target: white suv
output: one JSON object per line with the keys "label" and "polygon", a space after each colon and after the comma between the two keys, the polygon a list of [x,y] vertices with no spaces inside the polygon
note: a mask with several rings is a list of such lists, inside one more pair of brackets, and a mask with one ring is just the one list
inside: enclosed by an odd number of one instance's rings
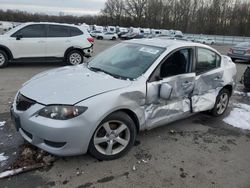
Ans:
{"label": "white suv", "polygon": [[24,61],[54,61],[63,60],[72,65],[76,65],[83,62],[84,57],[90,57],[93,51],[93,45],[94,39],[84,29],[74,25],[53,23],[27,23],[18,26],[4,34],[5,35],[0,35],[0,68],[7,66],[9,62]]}

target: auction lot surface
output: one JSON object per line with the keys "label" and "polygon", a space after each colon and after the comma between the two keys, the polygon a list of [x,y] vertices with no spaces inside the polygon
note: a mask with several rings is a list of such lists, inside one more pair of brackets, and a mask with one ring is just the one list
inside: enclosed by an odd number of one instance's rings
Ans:
{"label": "auction lot surface", "polygon": [[[194,188],[207,187],[250,188],[250,132],[240,129],[235,128],[223,122],[223,118],[229,115],[233,103],[243,103],[250,104],[250,97],[235,94],[232,98],[229,109],[223,117],[217,118],[211,117],[205,114],[197,114],[190,118],[186,119],[146,132],[140,133],[137,139],[136,145],[127,155],[120,159],[112,161],[98,161],[87,155],[72,157],[59,157],[52,167],[28,172],[6,179],[0,181],[0,187],[68,187],[77,187],[81,188],[94,187],[186,187]],[[6,123],[0,131],[0,154],[3,152],[10,157],[7,163],[0,165],[0,172],[4,170],[8,164],[16,157],[16,152],[18,147],[23,142],[18,133],[16,133],[9,116],[9,108],[15,94],[22,84],[28,80],[37,73],[54,68],[61,67],[60,63],[48,63],[27,63],[13,64],[4,69],[0,69],[0,121],[6,121]],[[95,55],[118,42],[110,41],[96,41],[94,47]],[[239,81],[247,65],[246,63],[237,63],[238,76],[237,80]],[[230,46],[213,46],[223,54],[225,54]],[[241,84],[238,83],[237,90],[239,91],[243,90]]]}

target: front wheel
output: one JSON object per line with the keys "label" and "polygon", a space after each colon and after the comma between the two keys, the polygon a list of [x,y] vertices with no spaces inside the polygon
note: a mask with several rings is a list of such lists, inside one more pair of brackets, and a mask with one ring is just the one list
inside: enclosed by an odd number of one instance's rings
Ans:
{"label": "front wheel", "polygon": [[7,66],[8,64],[8,59],[7,55],[4,51],[0,50],[0,68],[3,68]]}
{"label": "front wheel", "polygon": [[226,89],[222,89],[219,93],[216,99],[216,102],[214,107],[211,111],[211,114],[216,117],[223,115],[226,110],[228,106],[230,96],[230,92]]}
{"label": "front wheel", "polygon": [[89,153],[96,158],[100,160],[111,160],[116,159],[122,156],[129,151],[129,150],[134,144],[136,136],[136,130],[135,125],[133,121],[126,113],[120,112],[115,112],[104,119],[97,128],[94,133],[90,142],[89,149]]}
{"label": "front wheel", "polygon": [[82,63],[84,58],[82,52],[81,52],[77,50],[72,50],[72,51],[68,53],[67,58],[67,63],[71,65],[78,65]]}

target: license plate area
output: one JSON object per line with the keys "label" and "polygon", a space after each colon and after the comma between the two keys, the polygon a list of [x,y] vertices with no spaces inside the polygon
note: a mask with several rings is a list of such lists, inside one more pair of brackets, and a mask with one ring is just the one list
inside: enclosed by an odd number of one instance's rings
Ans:
{"label": "license plate area", "polygon": [[236,54],[240,54],[241,55],[245,54],[245,51],[241,50],[234,50],[233,52]]}

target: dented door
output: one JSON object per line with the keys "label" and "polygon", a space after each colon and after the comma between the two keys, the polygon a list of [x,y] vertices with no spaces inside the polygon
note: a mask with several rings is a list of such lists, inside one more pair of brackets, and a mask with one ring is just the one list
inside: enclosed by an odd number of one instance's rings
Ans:
{"label": "dented door", "polygon": [[195,79],[194,90],[192,96],[192,104],[193,112],[199,112],[209,110],[213,108],[215,104],[217,95],[224,84],[223,79],[223,75],[224,71],[221,67],[221,57],[215,52],[211,50],[201,48],[197,48],[197,59],[195,65],[195,71],[197,75]]}
{"label": "dented door", "polygon": [[[193,91],[194,87],[195,73],[187,73],[170,77],[157,81],[147,83],[147,95],[146,102],[145,113],[147,128],[149,129],[171,122],[189,115],[191,111],[190,96]],[[160,97],[160,91],[162,83],[168,83],[172,88],[171,94],[169,99],[164,99]]]}

